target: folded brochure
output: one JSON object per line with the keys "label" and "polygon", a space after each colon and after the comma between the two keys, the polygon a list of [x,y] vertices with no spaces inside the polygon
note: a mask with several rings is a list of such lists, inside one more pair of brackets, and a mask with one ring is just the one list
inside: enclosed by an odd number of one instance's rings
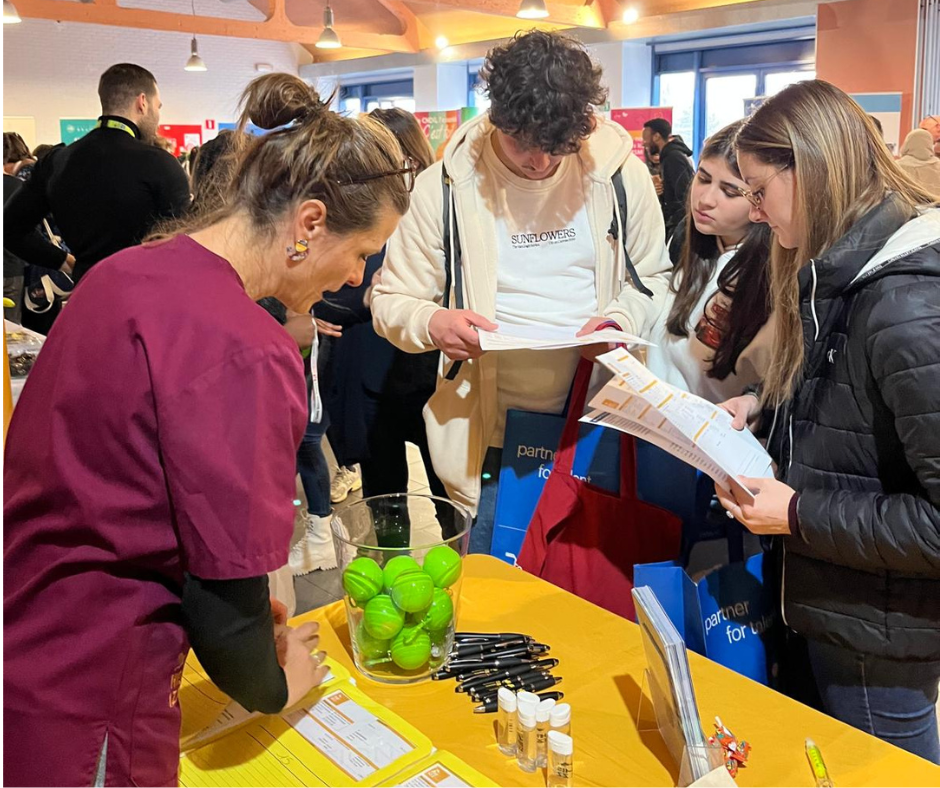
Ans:
{"label": "folded brochure", "polygon": [[590,411],[580,420],[610,427],[650,442],[705,473],[727,491],[735,490],[738,498],[753,501],[753,494],[738,481],[738,477],[773,477],[772,459],[749,430],[738,431],[732,427],[732,417],[717,405],[673,386],[660,379],[627,351],[619,349],[600,355],[597,360],[614,373],[613,377],[590,402]]}
{"label": "folded brochure", "polygon": [[581,327],[533,326],[504,325],[492,332],[482,330],[478,331],[481,349],[485,351],[516,350],[524,349],[539,350],[548,350],[592,345],[602,343],[621,344],[630,346],[649,345],[649,342],[631,334],[612,328],[607,328],[582,336],[576,336]]}

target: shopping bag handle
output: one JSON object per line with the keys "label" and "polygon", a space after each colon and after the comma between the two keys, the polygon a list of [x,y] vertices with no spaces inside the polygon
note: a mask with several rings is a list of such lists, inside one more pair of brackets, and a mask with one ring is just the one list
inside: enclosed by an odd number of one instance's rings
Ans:
{"label": "shopping bag handle", "polygon": [[[552,471],[568,475],[572,474],[580,427],[580,419],[584,411],[594,366],[594,362],[582,358],[579,362],[572,385],[568,410],[562,435]],[[637,499],[636,460],[635,442],[630,435],[621,434],[620,447],[620,497]]]}

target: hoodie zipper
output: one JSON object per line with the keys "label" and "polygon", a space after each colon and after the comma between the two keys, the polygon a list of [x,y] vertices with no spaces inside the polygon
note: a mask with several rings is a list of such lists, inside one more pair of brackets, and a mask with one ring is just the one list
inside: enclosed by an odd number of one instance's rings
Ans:
{"label": "hoodie zipper", "polygon": [[[814,342],[818,339],[820,328],[815,303],[815,299],[818,281],[815,260],[811,260],[812,284],[810,307],[814,325]],[[786,541],[782,538],[781,589],[780,593],[781,611],[781,618],[784,626],[788,626],[785,614],[785,575],[786,553]],[[793,418],[791,405],[788,427],[788,460],[787,465],[788,475],[792,466],[793,452]],[[774,423],[776,423],[776,410]]]}
{"label": "hoodie zipper", "polygon": [[815,265],[815,260],[811,260],[812,284],[810,307],[814,325],[814,342],[819,338],[819,325],[815,303],[815,299],[818,281],[817,277],[817,273]]}

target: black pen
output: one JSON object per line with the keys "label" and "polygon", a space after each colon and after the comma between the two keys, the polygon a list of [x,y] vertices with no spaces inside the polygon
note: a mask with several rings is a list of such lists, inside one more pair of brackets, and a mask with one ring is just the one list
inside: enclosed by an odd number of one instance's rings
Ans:
{"label": "black pen", "polygon": [[449,670],[455,665],[460,668],[469,670],[489,668],[500,666],[505,667],[508,660],[515,660],[516,664],[526,661],[534,661],[539,655],[533,655],[523,650],[512,650],[506,653],[498,655],[486,655],[480,659],[457,657],[451,657],[445,664]]}
{"label": "black pen", "polygon": [[540,661],[527,663],[521,665],[494,671],[466,679],[461,679],[462,684],[465,689],[468,689],[476,684],[483,683],[502,678],[508,678],[526,673],[535,670],[548,670],[558,665],[558,659],[548,659]]}
{"label": "black pen", "polygon": [[532,659],[514,659],[503,659],[482,665],[467,665],[463,664],[448,669],[457,674],[458,680],[462,681],[469,678],[498,673],[505,669],[526,666],[530,666],[537,663]]}
{"label": "black pen", "polygon": [[514,648],[527,647],[527,641],[520,639],[501,641],[494,643],[474,643],[465,645],[455,644],[452,650],[451,654],[461,657],[485,654],[490,652],[495,653],[499,653]]}
{"label": "black pen", "polygon": [[[522,691],[537,692],[541,690],[549,689],[562,681],[562,677],[556,677],[549,675],[543,677],[516,683],[517,682],[507,683],[502,685],[517,692]],[[469,693],[474,699],[478,699],[492,693],[493,689],[491,688],[485,691]]]}
{"label": "black pen", "polygon": [[[496,695],[486,697],[478,706],[474,708],[474,714],[492,713],[498,710],[498,699]],[[554,692],[549,692],[538,695],[541,700],[545,700],[550,699],[558,701],[564,698],[564,693],[559,691]]]}
{"label": "black pen", "polygon": [[524,640],[532,640],[531,636],[529,636],[519,633],[481,633],[459,632],[454,635],[455,641],[459,642],[470,641],[500,641],[521,639]]}
{"label": "black pen", "polygon": [[507,676],[498,675],[484,678],[472,683],[462,682],[455,688],[455,692],[468,692],[466,693],[478,692],[482,687],[493,686],[509,686],[514,683],[523,682],[532,679],[538,678],[547,673],[551,669],[547,668],[541,669],[533,668],[523,673]]}
{"label": "black pen", "polygon": [[465,689],[457,689],[458,692],[465,692],[471,695],[484,695],[497,689],[502,686],[506,687],[515,691],[526,689],[528,684],[539,681],[547,676],[552,676],[547,670],[543,671],[536,670],[519,676],[497,679],[493,681],[478,685]]}

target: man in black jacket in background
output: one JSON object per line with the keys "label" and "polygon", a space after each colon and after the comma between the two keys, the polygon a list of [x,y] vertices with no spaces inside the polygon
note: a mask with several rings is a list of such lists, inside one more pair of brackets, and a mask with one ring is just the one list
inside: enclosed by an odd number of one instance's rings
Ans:
{"label": "man in black jacket in background", "polygon": [[671,124],[662,117],[645,122],[642,132],[643,143],[652,154],[659,154],[662,190],[660,196],[666,229],[666,239],[670,238],[678,224],[682,222],[685,212],[686,195],[694,174],[694,170],[690,157],[693,153],[679,136],[673,137]]}
{"label": "man in black jacket in background", "polygon": [[77,258],[73,277],[76,281],[99,261],[127,247],[139,244],[159,221],[181,214],[190,204],[190,187],[184,171],[172,155],[150,144],[158,128],[162,103],[154,76],[144,68],[131,64],[116,64],[101,75],[98,91],[103,113],[96,128],[70,146],[59,146],[37,163],[32,177],[4,207],[5,247],[21,257],[29,258],[25,245],[29,235],[46,214],[53,213],[64,241]]}

